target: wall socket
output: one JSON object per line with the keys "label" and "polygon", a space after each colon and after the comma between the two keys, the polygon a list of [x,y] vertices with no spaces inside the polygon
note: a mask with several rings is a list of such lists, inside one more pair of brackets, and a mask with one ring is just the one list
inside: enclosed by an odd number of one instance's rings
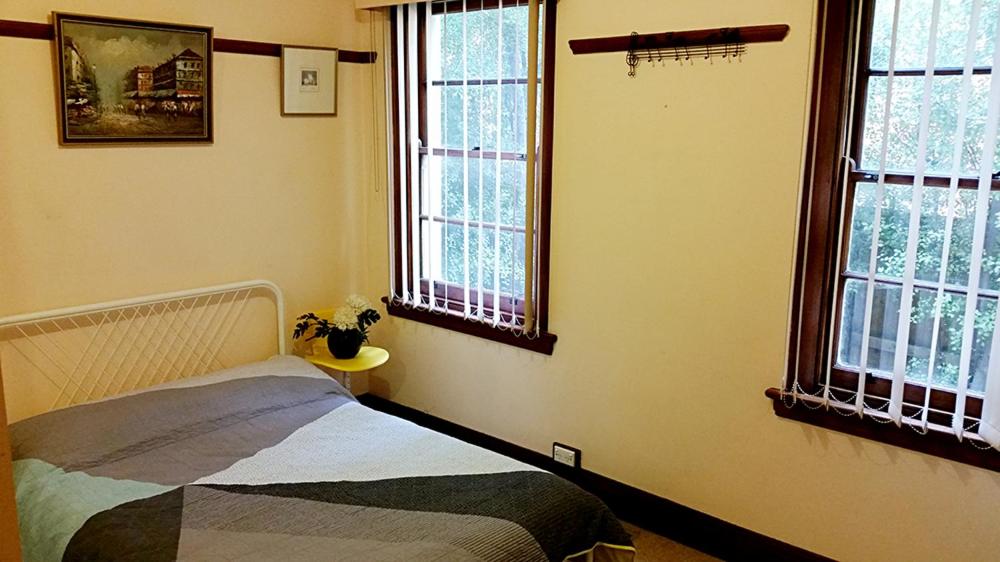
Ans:
{"label": "wall socket", "polygon": [[578,449],[557,442],[553,442],[552,457],[556,462],[575,468],[580,468],[581,464],[581,458],[582,452]]}

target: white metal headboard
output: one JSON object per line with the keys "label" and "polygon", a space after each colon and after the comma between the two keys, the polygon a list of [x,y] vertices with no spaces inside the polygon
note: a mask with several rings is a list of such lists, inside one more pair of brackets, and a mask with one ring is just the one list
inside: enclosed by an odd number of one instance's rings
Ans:
{"label": "white metal headboard", "polygon": [[[283,293],[275,283],[264,280],[254,280],[0,318],[0,356],[10,421],[85,401],[107,397],[169,381],[186,378],[264,358],[274,353],[285,354]],[[272,314],[276,320],[272,328],[269,322],[242,321],[245,315],[257,318]],[[267,341],[276,341],[276,347],[271,347]]]}

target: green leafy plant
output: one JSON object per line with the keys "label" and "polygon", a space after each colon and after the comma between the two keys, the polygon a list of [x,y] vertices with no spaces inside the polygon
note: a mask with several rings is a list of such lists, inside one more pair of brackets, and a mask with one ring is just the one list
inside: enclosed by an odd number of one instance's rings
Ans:
{"label": "green leafy plant", "polygon": [[381,319],[379,312],[373,308],[367,299],[358,295],[352,295],[347,298],[345,305],[337,309],[331,319],[322,318],[312,312],[299,316],[293,333],[294,340],[304,337],[306,342],[318,338],[327,338],[340,332],[356,331],[360,333],[363,342],[368,343],[368,329]]}

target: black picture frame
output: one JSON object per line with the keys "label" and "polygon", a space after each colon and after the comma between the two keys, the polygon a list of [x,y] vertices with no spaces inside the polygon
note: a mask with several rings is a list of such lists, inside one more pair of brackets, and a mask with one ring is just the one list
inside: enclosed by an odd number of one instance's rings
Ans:
{"label": "black picture frame", "polygon": [[209,27],[54,12],[56,69],[58,77],[57,100],[59,111],[59,140],[62,145],[124,143],[213,143],[213,28]]}

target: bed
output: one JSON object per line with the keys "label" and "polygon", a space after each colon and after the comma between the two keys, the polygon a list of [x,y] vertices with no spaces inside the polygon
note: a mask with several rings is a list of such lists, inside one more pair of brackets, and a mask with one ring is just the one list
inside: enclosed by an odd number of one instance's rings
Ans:
{"label": "bed", "polygon": [[[602,501],[552,474],[365,407],[343,387],[301,358],[284,354],[280,321],[276,327],[279,355],[233,367],[203,361],[197,372],[148,385],[153,379],[129,376],[135,384],[116,386],[43,413],[24,417],[10,426],[21,541],[25,560],[464,560],[515,561],[552,560],[631,560],[635,553],[627,533]],[[0,328],[26,324],[24,318],[0,323]],[[38,331],[20,330],[23,337],[39,337]],[[66,315],[49,315],[38,323]],[[196,302],[184,310],[199,311]]]}

